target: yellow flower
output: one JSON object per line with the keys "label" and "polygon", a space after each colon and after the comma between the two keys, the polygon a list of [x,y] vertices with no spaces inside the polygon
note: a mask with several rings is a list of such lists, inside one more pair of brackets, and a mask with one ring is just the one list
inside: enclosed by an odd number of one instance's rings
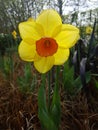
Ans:
{"label": "yellow flower", "polygon": [[12,32],[12,34],[15,40],[17,38],[17,34],[15,30]]}
{"label": "yellow flower", "polygon": [[86,29],[86,34],[91,34],[92,32],[92,28],[89,26],[87,26]]}
{"label": "yellow flower", "polygon": [[51,9],[49,10],[45,10],[40,14],[36,20],[29,21],[23,22],[19,24],[19,29],[22,40],[19,46],[19,54],[22,60],[31,62],[34,61],[34,65],[37,70],[41,73],[45,73],[50,70],[53,66],[54,65],[61,65],[68,59],[70,52],[69,53],[69,48],[71,48],[76,43],[79,38],[79,29],[71,25],[67,24],[62,24],[62,22],[61,18],[57,12]]}

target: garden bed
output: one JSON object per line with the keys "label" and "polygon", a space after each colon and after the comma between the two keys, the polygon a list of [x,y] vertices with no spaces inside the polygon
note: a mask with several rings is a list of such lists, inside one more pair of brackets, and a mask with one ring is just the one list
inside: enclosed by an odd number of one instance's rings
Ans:
{"label": "garden bed", "polygon": [[[30,94],[26,94],[21,93],[17,86],[17,84],[13,78],[13,82],[4,78],[4,77],[1,72],[0,74],[0,130],[39,130],[41,129],[40,124],[38,117],[38,112],[37,93],[37,87],[35,91]],[[86,97],[85,92],[82,91],[82,90],[76,95],[73,98],[66,93],[63,88],[63,87],[60,86],[61,106],[61,117],[60,130],[98,130],[98,90],[97,92],[95,88],[93,88],[93,84],[90,83],[88,86],[88,97]],[[18,76],[14,76],[15,78]]]}

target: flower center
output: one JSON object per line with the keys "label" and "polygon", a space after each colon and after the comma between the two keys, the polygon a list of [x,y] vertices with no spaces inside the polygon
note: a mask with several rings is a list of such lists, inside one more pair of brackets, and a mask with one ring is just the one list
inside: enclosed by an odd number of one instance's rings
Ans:
{"label": "flower center", "polygon": [[58,45],[54,39],[52,38],[41,38],[40,40],[36,41],[36,50],[39,55],[43,57],[52,56],[55,52],[56,54],[57,48],[58,50]]}

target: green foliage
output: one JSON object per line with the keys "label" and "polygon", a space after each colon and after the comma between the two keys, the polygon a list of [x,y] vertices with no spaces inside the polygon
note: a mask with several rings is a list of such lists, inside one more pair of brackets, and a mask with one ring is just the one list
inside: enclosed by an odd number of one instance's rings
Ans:
{"label": "green foliage", "polygon": [[95,79],[94,80],[95,86],[98,90],[98,81]]}
{"label": "green foliage", "polygon": [[7,78],[9,75],[13,75],[14,65],[13,61],[11,57],[7,58],[4,60],[4,73]]}
{"label": "green foliage", "polygon": [[[86,94],[88,90],[87,85],[87,84],[91,79],[92,81],[93,76],[97,74],[98,70],[98,66],[97,68],[98,62],[98,46],[97,39],[94,37],[97,37],[98,35],[96,32],[97,21],[96,18],[93,26],[93,29],[91,35],[89,35],[89,39],[86,39],[87,40],[87,44],[85,43],[85,39],[80,39],[78,42],[79,43],[75,45],[75,50],[73,59],[74,67],[74,72],[68,72],[69,74],[70,75],[70,73],[73,73],[75,74],[75,78],[74,80],[79,81],[76,83],[79,83],[80,81],[81,84],[77,86],[81,89],[82,88],[83,88]],[[77,92],[75,88],[76,87],[73,87],[74,91],[73,93],[76,93]],[[73,81],[73,78],[70,79],[72,80],[71,83],[73,84],[69,85],[70,86],[74,86],[72,81]],[[69,91],[71,91],[70,88]],[[86,38],[85,36],[84,38]],[[70,77],[72,76],[68,76]],[[70,82],[68,83],[70,84]],[[68,69],[69,71],[69,68]]]}
{"label": "green foliage", "polygon": [[20,91],[25,94],[30,93],[33,91],[37,83],[36,76],[37,75],[32,75],[32,71],[31,64],[30,63],[26,63],[24,69],[24,75],[20,77],[18,77],[17,83],[18,81]]}
{"label": "green foliage", "polygon": [[57,128],[59,128],[60,120],[61,116],[61,112],[60,99],[59,91],[58,86],[55,86],[53,96],[52,105],[51,103],[50,113],[53,120]]}
{"label": "green foliage", "polygon": [[44,85],[42,85],[41,87],[40,85],[38,96],[38,105],[39,109],[38,110],[38,114],[42,127],[43,130],[51,130],[49,129],[53,130],[57,130],[56,125],[54,123],[52,117],[51,119],[51,115],[49,111],[48,110],[46,103],[46,98]]}
{"label": "green foliage", "polygon": [[43,130],[51,130],[49,129],[53,130],[57,130],[57,129],[52,119],[47,107],[46,101],[46,97],[45,93],[46,95],[45,88],[45,75],[42,75],[42,83],[39,89],[38,96],[38,105],[39,109],[38,110],[38,114],[42,127]]}
{"label": "green foliage", "polygon": [[54,91],[52,99],[52,103],[48,104],[50,105],[48,109],[48,107],[46,101],[47,103],[46,98],[45,83],[45,79],[46,79],[45,75],[42,75],[42,83],[39,89],[38,96],[38,107],[39,107],[38,111],[38,115],[42,126],[42,130],[58,130],[60,121],[60,99],[59,92],[59,88],[57,87],[59,87],[56,83],[55,86]]}
{"label": "green foliage", "polygon": [[1,55],[0,58],[0,70],[4,71],[3,70],[4,66],[4,59]]}
{"label": "green foliage", "polygon": [[53,97],[51,105],[51,109],[50,110],[52,118],[57,127],[58,129],[59,127],[61,116],[61,109],[60,100],[59,87],[59,78],[60,72],[60,68],[58,65],[56,68],[56,72],[55,83]]}
{"label": "green foliage", "polygon": [[[0,34],[0,54],[1,56],[5,55],[6,51],[7,51],[16,45],[16,44],[15,40],[14,40],[12,35],[10,34]],[[10,50],[9,54],[11,52]]]}
{"label": "green foliage", "polygon": [[[70,66],[69,63],[70,62],[66,62],[64,65],[63,78],[63,85],[65,89],[66,92],[67,90],[67,93],[71,95],[72,96],[73,96],[78,93],[81,89],[82,88],[82,84],[80,75],[75,78],[74,75],[74,66]],[[91,76],[90,72],[86,72],[86,76],[85,74],[86,78],[86,82],[87,84],[90,80],[91,78]]]}
{"label": "green foliage", "polygon": [[10,57],[5,56],[5,57],[0,56],[0,68],[3,74],[6,79],[12,79],[13,78],[13,74],[14,72],[13,73],[14,69],[14,63],[12,59],[12,57],[8,56]]}
{"label": "green foliage", "polygon": [[12,58],[13,52],[15,52],[17,48],[16,49],[16,44],[17,44],[15,40],[14,40],[12,35],[10,34],[2,34],[4,33],[0,34],[0,68],[3,73],[5,78],[8,78],[13,79],[14,64],[14,62]]}

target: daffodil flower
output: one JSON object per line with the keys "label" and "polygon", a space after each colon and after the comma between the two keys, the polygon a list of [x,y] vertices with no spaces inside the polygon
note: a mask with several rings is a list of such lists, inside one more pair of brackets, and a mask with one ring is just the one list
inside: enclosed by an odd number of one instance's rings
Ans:
{"label": "daffodil flower", "polygon": [[20,23],[19,25],[19,29],[22,40],[19,46],[19,54],[22,60],[30,62],[32,62],[33,60],[35,68],[41,73],[45,73],[50,70],[53,66],[54,65],[61,65],[68,59],[70,52],[69,53],[69,48],[70,48],[75,45],[75,44],[79,38],[79,29],[74,26],[67,24],[62,24],[62,22],[61,18],[57,12],[55,10],[49,9],[50,10],[45,10],[38,16],[36,20],[32,20]]}
{"label": "daffodil flower", "polygon": [[86,34],[91,34],[93,29],[89,26],[87,26],[86,29]]}
{"label": "daffodil flower", "polygon": [[12,33],[12,34],[15,40],[17,37],[17,32],[14,30]]}

